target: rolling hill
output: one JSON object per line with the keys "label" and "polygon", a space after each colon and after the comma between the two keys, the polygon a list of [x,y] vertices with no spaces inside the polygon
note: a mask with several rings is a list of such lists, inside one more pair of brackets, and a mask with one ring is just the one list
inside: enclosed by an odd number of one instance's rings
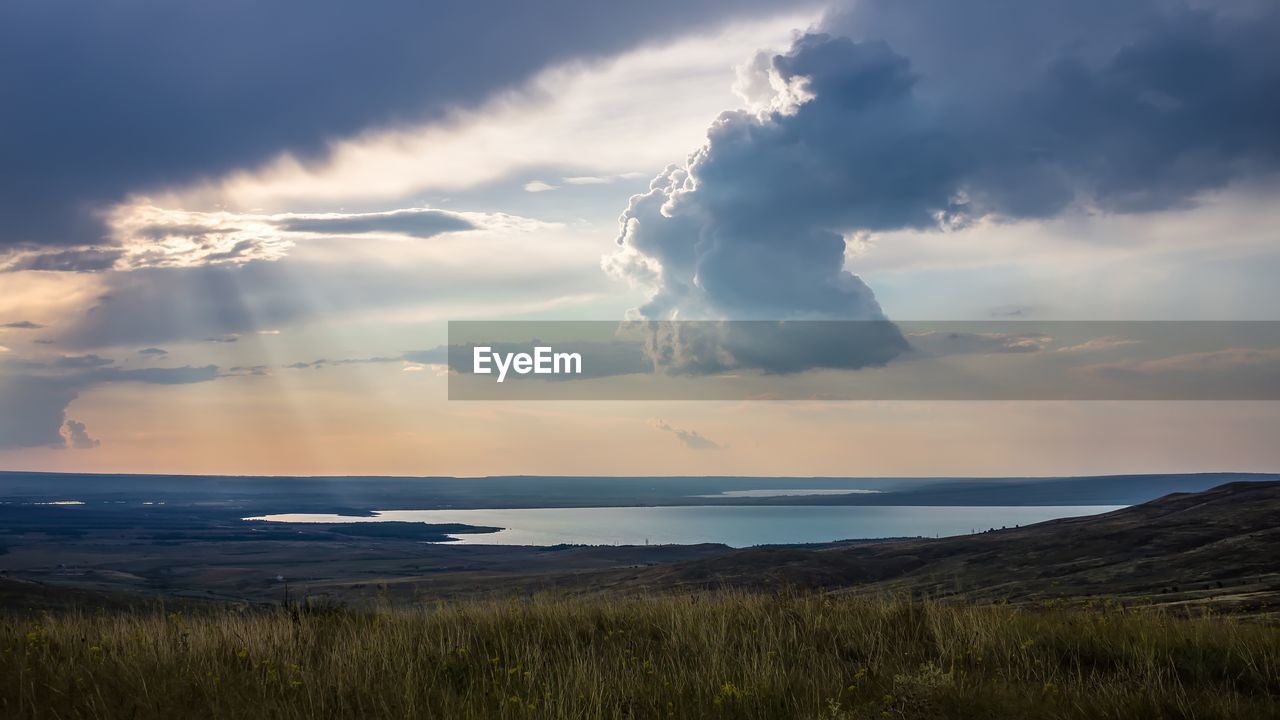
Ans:
{"label": "rolling hill", "polygon": [[684,590],[723,586],[768,589],[790,587],[855,592],[894,591],[941,598],[1020,602],[1069,597],[1110,597],[1169,605],[1209,605],[1232,610],[1270,611],[1280,607],[1280,482],[1240,482],[1197,493],[1175,493],[1144,504],[1101,515],[1057,520],[1019,528],[997,529],[968,536],[888,542],[819,549],[758,548],[601,578],[599,588],[613,590]]}

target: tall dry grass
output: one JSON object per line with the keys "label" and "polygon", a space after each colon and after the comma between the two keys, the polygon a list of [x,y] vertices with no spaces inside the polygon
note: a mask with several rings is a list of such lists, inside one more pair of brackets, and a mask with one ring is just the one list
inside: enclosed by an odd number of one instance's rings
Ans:
{"label": "tall dry grass", "polygon": [[476,602],[448,606],[311,613],[252,610],[187,615],[159,612],[76,613],[0,620],[0,718],[172,718],[205,717],[340,718],[1003,718],[1262,718],[1280,715],[1280,629],[1226,618],[1188,619],[1108,608],[1023,610],[998,606],[951,606],[887,599],[817,596],[765,596],[731,593],[600,600],[574,599]]}

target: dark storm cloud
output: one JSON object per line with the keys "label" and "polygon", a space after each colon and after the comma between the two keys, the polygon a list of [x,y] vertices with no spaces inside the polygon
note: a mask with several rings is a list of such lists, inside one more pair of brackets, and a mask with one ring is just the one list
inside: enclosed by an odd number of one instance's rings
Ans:
{"label": "dark storm cloud", "polygon": [[[123,253],[117,250],[91,247],[62,250],[46,250],[24,242],[19,248],[7,253],[0,253],[0,272],[39,271],[78,272],[99,272],[111,269]],[[4,247],[5,243],[2,230],[0,233],[0,248]],[[7,181],[2,171],[0,171],[0,185]],[[4,203],[4,199],[0,197],[0,208]],[[4,134],[0,130],[0,138]]]}
{"label": "dark storm cloud", "polygon": [[1280,165],[1280,99],[1273,90],[1280,79],[1280,52],[1273,40],[1280,28],[1280,9],[1273,3],[1243,1],[1208,3],[1156,0],[1115,3],[1102,0],[1038,3],[952,3],[936,0],[905,3],[871,0],[850,5],[849,15],[827,21],[831,32],[866,41],[883,40],[908,60],[919,79],[913,94],[951,130],[960,174],[957,190],[969,194],[965,216],[1045,217],[1082,204],[1114,212],[1141,212],[1185,205],[1201,192],[1274,170]]}
{"label": "dark storm cloud", "polygon": [[[321,155],[329,141],[367,129],[436,117],[451,107],[474,102],[522,80],[551,62],[611,53],[653,38],[766,6],[727,0],[657,0],[647,3],[603,3],[574,0],[507,2],[381,0],[367,3],[324,0],[270,2],[169,0],[77,4],[20,1],[0,3],[0,217],[5,217],[0,244],[93,245],[104,235],[94,211],[127,195],[222,173],[290,151],[306,159]],[[32,267],[93,268],[86,257],[48,256],[27,261]]]}
{"label": "dark storm cloud", "polygon": [[355,215],[309,216],[283,220],[279,224],[286,231],[337,234],[392,233],[421,238],[427,238],[444,233],[471,230],[476,228],[475,224],[458,214],[440,210],[412,209],[378,213],[370,213]]}
{"label": "dark storm cloud", "polygon": [[0,371],[0,449],[63,446],[65,441],[60,432],[64,422],[64,410],[81,392],[83,386],[66,382],[60,378],[37,377],[6,371]]}
{"label": "dark storm cloud", "polygon": [[634,196],[622,217],[621,251],[609,260],[610,270],[657,289],[640,313],[643,317],[816,318],[876,319],[884,316],[869,287],[844,269],[845,236],[905,229],[950,229],[980,220],[1044,219],[1080,208],[1127,214],[1187,205],[1201,193],[1273,174],[1280,162],[1280,7],[1236,2],[1211,11],[1173,2],[1100,3],[1094,2],[1006,3],[870,2],[826,23],[831,31],[855,33],[857,39],[831,34],[805,34],[784,54],[761,53],[749,66],[742,87],[754,109],[724,113],[709,129],[706,146],[655,179],[647,193]]}
{"label": "dark storm cloud", "polygon": [[84,425],[65,419],[66,408],[82,392],[96,385],[119,382],[170,385],[188,384],[210,381],[220,376],[217,366],[131,369],[109,366],[111,361],[90,355],[44,362],[28,360],[12,360],[0,362],[0,449],[39,447],[87,447],[84,443],[92,442]]}

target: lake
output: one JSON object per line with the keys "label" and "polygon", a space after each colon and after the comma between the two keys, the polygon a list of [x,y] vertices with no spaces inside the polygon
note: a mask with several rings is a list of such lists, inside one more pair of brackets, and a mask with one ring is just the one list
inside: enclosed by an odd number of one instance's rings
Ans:
{"label": "lake", "polygon": [[954,536],[987,529],[1031,524],[1058,518],[1103,513],[1126,507],[1121,505],[1091,506],[968,506],[964,507],[894,506],[703,506],[487,509],[445,510],[390,510],[377,512],[374,517],[352,517],[322,514],[280,514],[245,519],[297,523],[343,523],[394,521],[503,527],[498,533],[456,535],[460,544],[532,545],[545,546],[561,544],[620,545],[722,543],[736,548],[764,544],[817,543],[839,540],[915,536]]}
{"label": "lake", "polygon": [[706,498],[758,498],[800,496],[831,495],[882,494],[882,490],[838,488],[814,489],[793,488],[791,489],[763,489],[741,490],[727,490],[712,494],[695,495],[691,497]]}

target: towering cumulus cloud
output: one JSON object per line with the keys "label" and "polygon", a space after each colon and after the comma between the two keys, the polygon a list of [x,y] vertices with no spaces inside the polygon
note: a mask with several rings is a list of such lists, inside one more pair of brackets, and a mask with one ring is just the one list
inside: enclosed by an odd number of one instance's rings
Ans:
{"label": "towering cumulus cloud", "polygon": [[[908,63],[882,43],[853,43],[850,39],[807,34],[785,55],[758,57],[747,70],[741,87],[756,109],[723,113],[710,128],[707,143],[682,166],[671,166],[652,182],[649,192],[633,197],[622,217],[621,250],[607,261],[610,269],[658,288],[640,315],[651,318],[884,319],[874,295],[859,278],[844,270],[845,233],[861,229],[935,223],[934,198],[947,199],[954,170],[941,152],[947,143],[910,94],[913,80]],[[919,168],[920,183],[905,183],[876,169],[908,166]]]}
{"label": "towering cumulus cloud", "polygon": [[609,271],[654,289],[640,317],[882,319],[871,289],[844,268],[846,239],[889,230],[946,230],[975,222],[1046,218],[1077,210],[1123,213],[1153,211],[1193,203],[1199,194],[1272,176],[1280,164],[1280,14],[1273,4],[1234,2],[1203,9],[1172,2],[955,3],[941,1],[863,2],[827,21],[827,34],[806,34],[782,54],[762,53],[742,69],[739,89],[749,108],[724,113],[712,124],[704,146],[654,179],[648,192],[633,197],[621,220],[620,250],[604,261]]}

